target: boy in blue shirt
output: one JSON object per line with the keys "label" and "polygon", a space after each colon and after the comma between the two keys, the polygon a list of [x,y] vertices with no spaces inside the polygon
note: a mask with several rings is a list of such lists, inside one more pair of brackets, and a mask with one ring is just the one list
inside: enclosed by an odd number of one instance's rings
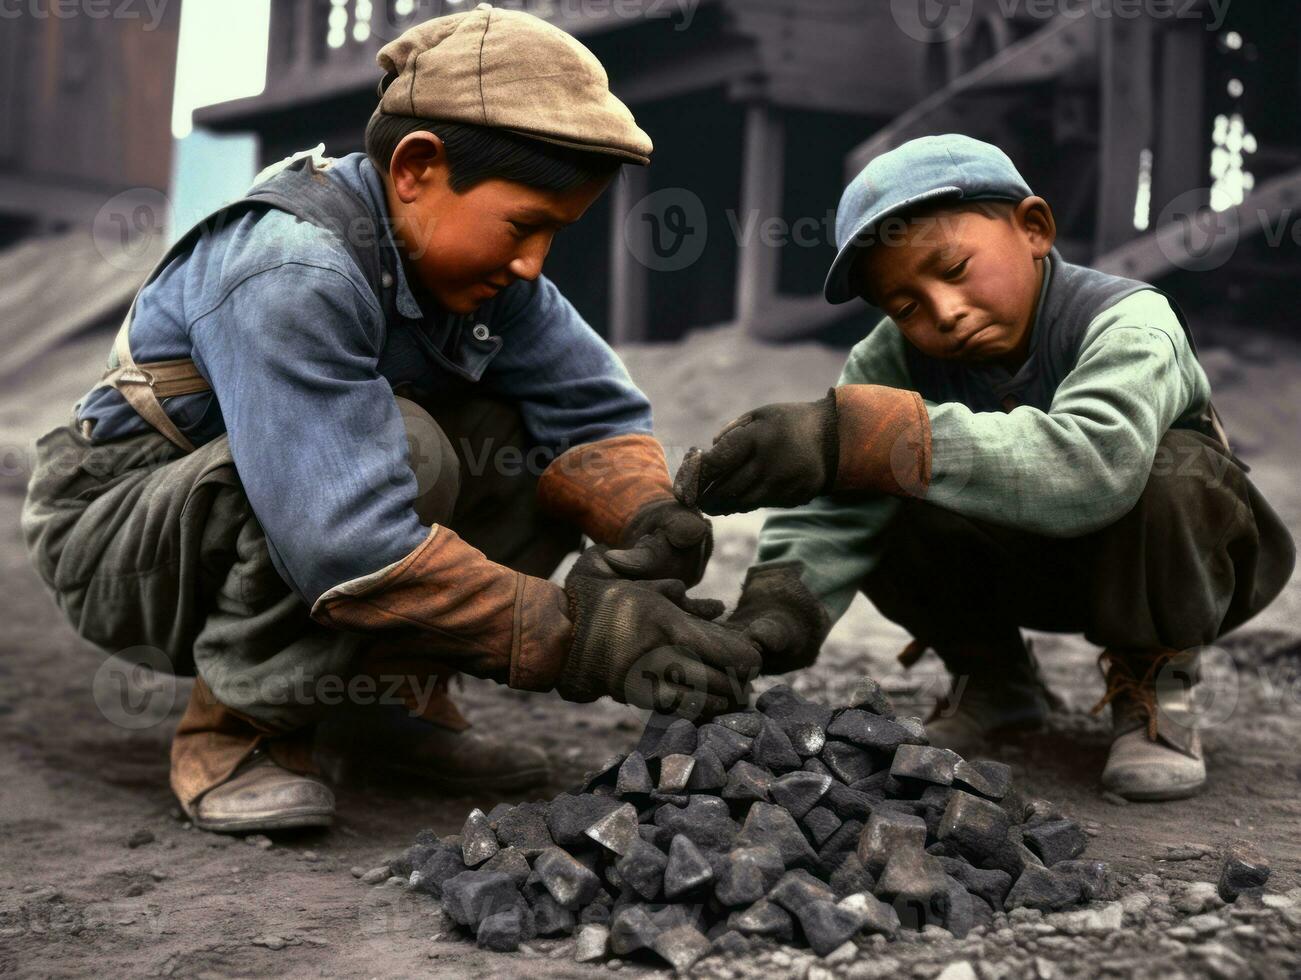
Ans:
{"label": "boy in blue shirt", "polygon": [[[749,640],[696,614],[722,612],[683,595],[699,579],[710,550],[709,522],[675,500],[647,401],[614,354],[540,271],[555,233],[580,218],[624,164],[647,165],[652,147],[589,50],[561,30],[529,14],[482,6],[415,26],[380,50],[381,102],[366,132],[367,153],[324,162],[303,154],[265,174],[248,196],[181,238],[136,297],[101,382],[76,404],[72,422],[43,436],[23,513],[24,537],[38,571],[80,634],[107,650],[197,679],[172,745],[171,784],[191,820],[204,829],[241,832],[330,823],[335,799],[312,771],[313,724],[349,713],[368,764],[406,770],[419,784],[457,789],[518,789],[547,779],[546,759],[535,747],[474,734],[439,687],[455,670],[584,702],[603,696],[691,713],[734,703],[733,677],[758,667]],[[610,552],[585,555],[562,587],[546,580],[584,533]]]}
{"label": "boy in blue shirt", "polygon": [[957,134],[917,139],[873,160],[844,192],[837,217],[837,255],[824,289],[833,304],[860,297],[887,315],[852,351],[836,387],[817,402],[764,406],[730,423],[700,460],[698,485],[685,467],[680,496],[715,515],[769,506],[792,508],[767,520],[732,623],[744,625],[762,647],[765,671],[780,672],[810,665],[829,629],[859,591],[916,638],[903,657],[907,664],[934,648],[954,676],[953,692],[928,723],[933,742],[963,747],[1007,729],[1039,727],[1046,718],[1047,698],[1020,629],[1080,632],[1103,651],[1115,733],[1102,784],[1131,799],[1167,799],[1195,793],[1206,781],[1201,746],[1186,703],[1197,651],[1263,609],[1285,585],[1295,560],[1291,537],[1231,453],[1183,317],[1169,298],[1152,286],[1067,263],[1056,250],[1053,214],[998,148]]}

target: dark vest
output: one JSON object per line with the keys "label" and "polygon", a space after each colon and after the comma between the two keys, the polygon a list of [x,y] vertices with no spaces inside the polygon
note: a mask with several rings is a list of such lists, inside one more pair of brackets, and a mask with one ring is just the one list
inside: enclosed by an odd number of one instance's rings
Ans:
{"label": "dark vest", "polygon": [[[1055,248],[1050,253],[1049,277],[1035,321],[1026,362],[1013,375],[998,365],[974,365],[927,357],[910,344],[906,345],[906,362],[913,385],[929,402],[959,402],[978,412],[1007,411],[1023,404],[1047,412],[1061,382],[1076,366],[1087,327],[1098,315],[1121,300],[1141,290],[1154,290],[1167,299],[1186,335],[1191,350],[1196,357],[1196,345],[1186,317],[1174,299],[1152,285],[1066,262]],[[1212,408],[1197,429],[1225,443]]]}

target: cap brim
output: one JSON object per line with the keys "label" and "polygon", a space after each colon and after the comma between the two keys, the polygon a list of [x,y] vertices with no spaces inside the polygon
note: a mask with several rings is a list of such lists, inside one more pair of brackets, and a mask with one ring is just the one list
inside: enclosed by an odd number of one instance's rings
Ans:
{"label": "cap brim", "polygon": [[571,149],[599,155],[614,157],[644,166],[650,165],[650,156],[626,148],[584,143],[517,129],[503,129],[502,131],[539,141]]}
{"label": "cap brim", "polygon": [[830,268],[824,284],[824,298],[833,305],[843,304],[858,295],[849,288],[849,273],[855,259],[863,247],[861,240],[886,219],[919,203],[948,197],[961,198],[963,194],[960,188],[952,185],[933,189],[895,203],[865,219],[840,249]]}

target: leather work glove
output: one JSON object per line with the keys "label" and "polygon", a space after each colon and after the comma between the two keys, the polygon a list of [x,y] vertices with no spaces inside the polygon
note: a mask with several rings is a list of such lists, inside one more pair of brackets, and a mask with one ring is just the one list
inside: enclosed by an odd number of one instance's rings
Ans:
{"label": "leather work glove", "polygon": [[749,511],[762,507],[794,507],[832,491],[876,491],[897,495],[924,496],[930,477],[930,420],[919,393],[877,385],[841,385],[818,401],[771,404],[748,412],[727,425],[700,458],[696,486],[689,485],[693,475],[684,464],[674,488],[676,496],[689,505],[696,502],[705,513],[716,515]]}
{"label": "leather work glove", "polygon": [[578,525],[594,542],[619,550],[608,554],[610,575],[639,579],[678,579],[690,587],[699,583],[713,548],[710,522],[695,507],[686,507],[675,499],[663,449],[651,435],[629,434],[575,446],[557,457],[540,476],[537,493],[541,509],[552,516]]}
{"label": "leather work glove", "polygon": [[760,669],[761,657],[754,644],[741,632],[710,621],[724,611],[721,602],[688,598],[683,583],[669,580],[633,582],[611,577],[604,547],[598,546],[584,552],[565,581],[565,592],[569,599],[573,631],[570,652],[554,688],[567,700],[587,703],[605,695],[658,712],[692,718],[734,710],[746,704],[750,682]]}
{"label": "leather work glove", "polygon": [[762,656],[762,674],[783,673],[812,665],[831,627],[830,618],[824,606],[802,581],[800,574],[804,566],[801,561],[786,561],[754,566],[748,570],[737,607],[726,622],[730,626],[743,628],[746,634],[759,645]]}
{"label": "leather work glove", "polygon": [[712,447],[704,452],[701,462],[699,503],[702,509],[714,515],[749,511],[764,506],[790,507],[802,504],[828,491],[836,473],[839,451],[834,390],[818,401],[770,404],[746,413],[728,424],[715,438]]}

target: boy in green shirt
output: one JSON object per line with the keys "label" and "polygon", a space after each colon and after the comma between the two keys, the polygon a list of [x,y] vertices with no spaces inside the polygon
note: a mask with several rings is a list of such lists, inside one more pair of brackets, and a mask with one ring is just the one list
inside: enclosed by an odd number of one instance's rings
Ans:
{"label": "boy in green shirt", "polygon": [[794,508],[769,518],[731,623],[744,625],[763,650],[765,671],[781,672],[811,665],[831,625],[862,590],[881,612],[913,633],[905,664],[934,648],[954,676],[954,688],[927,725],[934,743],[966,746],[1000,731],[1041,726],[1049,705],[1021,628],[1078,632],[1102,648],[1115,735],[1102,784],[1131,799],[1169,799],[1193,794],[1206,782],[1200,742],[1187,708],[1197,651],[1263,609],[1286,584],[1296,556],[1290,535],[1232,455],[1184,320],[1172,301],[1153,286],[1066,263],[1055,249],[1054,214],[998,148],[960,135],[917,139],[873,160],[844,192],[837,218],[838,254],[824,290],[833,304],[860,296],[888,315],[854,348],[836,386],[820,401],[764,406],[727,425],[700,460],[699,481],[680,475],[679,494],[715,515],[771,506]]}

